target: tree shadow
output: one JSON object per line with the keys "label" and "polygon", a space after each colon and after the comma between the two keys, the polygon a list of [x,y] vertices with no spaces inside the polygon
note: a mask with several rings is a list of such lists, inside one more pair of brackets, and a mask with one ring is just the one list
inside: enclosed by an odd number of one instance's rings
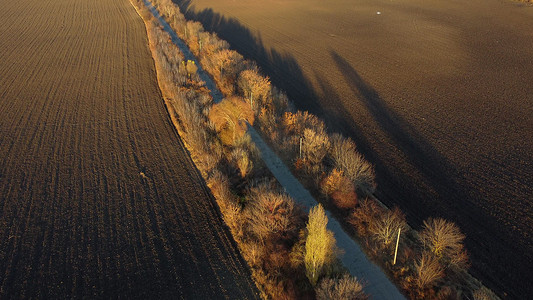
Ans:
{"label": "tree shadow", "polygon": [[242,24],[236,18],[229,18],[208,8],[201,10],[197,10],[190,0],[173,0],[178,6],[187,19],[197,21],[201,23],[207,31],[214,32],[220,37],[228,42],[231,48],[243,55],[247,59],[254,60],[260,68],[264,74],[268,75],[275,86],[284,91],[296,106],[318,115],[323,115],[323,110],[309,80],[304,75],[300,67],[295,58],[288,54],[280,52],[272,48],[267,49],[264,45],[260,34],[255,34]]}
{"label": "tree shadow", "polygon": [[[376,168],[378,184],[377,196],[389,206],[401,205],[411,226],[419,227],[425,218],[440,216],[455,221],[467,236],[466,247],[473,250],[471,256],[477,267],[471,270],[473,274],[500,291],[508,289],[498,276],[504,268],[514,269],[513,273],[527,274],[527,268],[511,261],[502,254],[520,250],[504,240],[506,234],[498,226],[490,216],[482,213],[469,199],[469,188],[453,165],[428,141],[404,119],[390,108],[375,89],[365,81],[349,62],[333,50],[330,54],[356,99],[359,99],[375,121],[379,128],[388,138],[395,148],[424,180],[424,186],[412,179],[413,175],[386,163],[372,147],[368,133],[361,125],[356,123],[334,87],[323,77],[315,71],[318,85],[315,89],[293,56],[287,53],[282,53],[273,48],[266,48],[259,33],[254,33],[236,19],[227,17],[209,8],[199,10],[193,5],[191,0],[173,0],[188,19],[200,22],[207,31],[214,32],[229,43],[231,48],[239,52],[247,59],[254,60],[264,73],[269,76],[274,85],[286,92],[296,108],[308,111],[322,118],[330,130],[342,133],[355,141],[359,150]],[[497,242],[490,247],[484,243],[489,235],[493,236],[491,242]],[[498,272],[488,264],[498,265]],[[325,99],[334,105],[325,106]]]}
{"label": "tree shadow", "polygon": [[[385,175],[396,179],[407,195],[414,198],[417,202],[397,198],[394,202],[401,202],[406,210],[417,215],[407,214],[407,218],[410,224],[420,224],[425,218],[441,216],[457,223],[468,238],[464,241],[468,249],[476,250],[471,253],[471,258],[479,264],[470,271],[478,278],[490,284],[491,288],[501,292],[508,289],[495,272],[485,272],[489,262],[508,270],[515,274],[527,274],[526,262],[517,262],[506,257],[501,253],[520,251],[518,244],[508,244],[509,233],[504,232],[490,216],[486,214],[470,201],[469,191],[473,188],[465,181],[447,159],[440,154],[429,141],[425,140],[423,136],[405,120],[390,108],[375,89],[364,80],[348,61],[332,50],[331,55],[345,79],[355,97],[362,102],[380,128],[390,139],[394,145],[415,169],[420,172],[425,180],[436,193],[435,198],[428,198],[423,188],[416,186],[416,182],[410,182],[409,178],[410,174],[405,174],[398,170],[390,170],[390,166],[382,165],[380,160],[375,161],[379,176]],[[485,244],[487,235],[492,236],[492,242],[498,241],[490,245]]]}
{"label": "tree shadow", "polygon": [[465,192],[459,187],[453,178],[458,178],[457,173],[444,157],[427,141],[399,115],[389,108],[386,103],[375,89],[363,80],[356,70],[351,66],[349,62],[334,51],[331,51],[331,55],[337,66],[343,75],[346,82],[352,91],[355,97],[363,103],[383,132],[387,134],[396,146],[408,159],[410,164],[416,167],[416,169],[432,182],[432,186],[439,192],[439,195],[448,195],[454,191],[461,197],[467,196]]}

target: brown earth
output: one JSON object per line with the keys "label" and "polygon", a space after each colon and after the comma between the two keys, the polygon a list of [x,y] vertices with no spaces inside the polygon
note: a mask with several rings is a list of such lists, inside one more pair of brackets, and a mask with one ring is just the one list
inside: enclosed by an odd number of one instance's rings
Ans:
{"label": "brown earth", "polygon": [[258,298],[256,288],[212,197],[183,146],[171,123],[160,94],[143,22],[127,0],[18,0],[2,2],[0,34],[0,298],[44,298],[57,299],[80,298],[201,298]]}
{"label": "brown earth", "polygon": [[378,196],[389,205],[399,205],[406,213],[411,224],[417,227],[429,216],[445,217],[458,223],[467,236],[466,244],[472,259],[472,273],[504,297],[523,298],[532,294],[533,242],[533,8],[511,1],[489,0],[456,1],[442,0],[241,0],[175,0],[190,19],[201,21],[207,29],[215,31],[248,58],[255,59],[274,83],[286,91],[299,108],[309,110],[325,118],[330,129],[350,135],[368,159],[376,166],[378,178]]}

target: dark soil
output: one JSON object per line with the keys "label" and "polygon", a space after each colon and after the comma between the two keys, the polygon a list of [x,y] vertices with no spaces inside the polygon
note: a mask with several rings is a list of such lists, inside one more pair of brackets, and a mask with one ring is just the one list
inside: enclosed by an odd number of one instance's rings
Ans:
{"label": "dark soil", "polygon": [[77,298],[206,299],[231,298],[259,298],[250,273],[221,217],[213,198],[192,162],[170,121],[160,94],[143,22],[127,0],[18,0],[2,2],[0,38],[0,298],[38,298],[61,299]]}

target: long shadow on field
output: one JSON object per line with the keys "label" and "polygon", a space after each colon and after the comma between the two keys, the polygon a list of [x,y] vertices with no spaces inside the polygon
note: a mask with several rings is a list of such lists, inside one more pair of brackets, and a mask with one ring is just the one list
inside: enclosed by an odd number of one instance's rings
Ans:
{"label": "long shadow on field", "polygon": [[[334,52],[330,53],[355,96],[362,101],[381,129],[419,174],[425,177],[426,190],[413,180],[408,179],[413,176],[387,164],[378,156],[363,129],[353,119],[347,109],[343,107],[341,99],[327,80],[316,74],[319,90],[315,90],[292,55],[265,48],[259,33],[254,33],[235,18],[229,18],[209,8],[197,11],[191,0],[173,0],[188,19],[200,22],[206,30],[213,32],[230,43],[231,48],[239,52],[247,59],[255,60],[263,72],[270,77],[273,84],[285,92],[298,109],[306,110],[323,118],[329,128],[351,137],[365,157],[375,165],[378,176],[378,195],[388,205],[400,205],[406,213],[409,223],[415,227],[419,226],[425,218],[440,216],[456,221],[463,220],[458,223],[467,236],[466,247],[472,250],[471,257],[475,267],[470,271],[490,287],[502,290],[508,290],[495,273],[486,271],[493,269],[488,264],[507,266],[515,270],[522,269],[517,273],[527,274],[527,269],[515,262],[510,262],[503,253],[508,253],[519,250],[500,239],[505,236],[491,221],[489,216],[481,215],[478,209],[468,201],[468,187],[458,180],[458,173],[440,153],[402,118],[388,107],[376,90],[366,83],[348,61]],[[500,242],[491,246],[480,243],[486,235],[495,235]],[[321,104],[321,98],[333,103],[341,109],[328,109]]]}
{"label": "long shadow on field", "polygon": [[[495,278],[493,273],[484,272],[486,267],[483,263],[489,261],[497,265],[510,267],[514,274],[519,273],[527,277],[527,263],[508,259],[503,253],[511,253],[521,250],[506,241],[506,235],[498,227],[489,216],[482,213],[475,205],[470,202],[468,192],[471,188],[464,182],[459,183],[460,176],[454,168],[441,154],[399,115],[389,108],[377,91],[364,80],[348,61],[332,50],[331,55],[352,91],[355,97],[364,104],[382,131],[391,139],[395,146],[415,169],[422,174],[426,182],[436,193],[435,198],[419,203],[403,199],[396,199],[409,207],[408,211],[415,211],[417,215],[407,216],[410,223],[419,223],[424,218],[432,216],[442,216],[457,222],[468,237],[466,241],[467,248],[474,250],[471,255],[473,260],[478,262],[477,268],[471,270],[476,277],[483,279],[485,284],[490,283],[493,289],[501,291],[506,289],[499,278]],[[378,174],[382,172],[389,176],[410,176],[397,170],[393,171],[382,165],[377,161]],[[489,246],[482,243],[482,236],[491,235],[500,242]],[[414,197],[421,190],[405,180],[406,188]]]}
{"label": "long shadow on field", "polygon": [[389,136],[397,147],[408,158],[409,162],[416,167],[416,169],[431,181],[433,186],[441,196],[442,185],[453,191],[457,191],[458,196],[464,196],[453,179],[448,176],[454,173],[452,168],[443,156],[413,128],[400,116],[389,108],[386,103],[375,89],[363,80],[356,70],[351,66],[349,62],[334,51],[331,51],[331,55],[352,91],[355,97],[363,103],[383,132]]}
{"label": "long shadow on field", "polygon": [[231,48],[237,51],[247,59],[256,61],[261,70],[270,77],[273,84],[282,90],[286,92],[290,99],[299,107],[318,115],[323,115],[323,111],[310,83],[304,75],[298,63],[291,55],[278,52],[274,49],[267,49],[264,45],[260,36],[252,32],[235,18],[229,18],[219,13],[214,12],[211,8],[201,10],[197,10],[190,0],[173,0],[178,6],[187,19],[200,22],[207,31],[215,32],[223,39],[229,42]]}

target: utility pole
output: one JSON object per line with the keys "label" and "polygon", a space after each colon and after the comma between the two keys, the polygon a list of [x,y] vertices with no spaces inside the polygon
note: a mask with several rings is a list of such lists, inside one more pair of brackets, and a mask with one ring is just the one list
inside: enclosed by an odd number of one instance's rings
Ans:
{"label": "utility pole", "polygon": [[302,157],[302,145],[303,137],[300,137],[299,150],[299,156],[301,160]]}
{"label": "utility pole", "polygon": [[396,245],[394,257],[393,264],[394,266],[396,262],[398,248],[399,242],[401,231],[401,226],[398,231],[398,233]]}

